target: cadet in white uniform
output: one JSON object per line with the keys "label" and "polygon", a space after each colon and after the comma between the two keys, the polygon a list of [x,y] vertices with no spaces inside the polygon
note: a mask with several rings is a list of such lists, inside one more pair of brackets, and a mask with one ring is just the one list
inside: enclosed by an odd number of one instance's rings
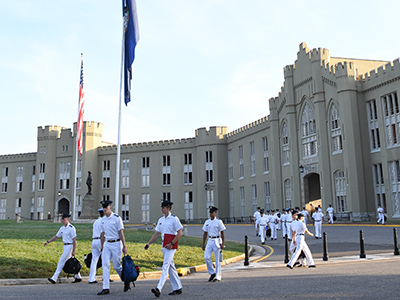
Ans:
{"label": "cadet in white uniform", "polygon": [[304,216],[302,214],[298,214],[298,219],[299,217],[301,221],[299,221],[295,222],[295,225],[293,229],[293,240],[295,245],[296,243],[296,251],[287,265],[287,267],[293,269],[293,267],[295,263],[300,255],[301,251],[303,251],[306,257],[308,264],[309,268],[314,268],[315,266],[313,258],[308,246],[306,243],[304,234],[306,233],[311,236],[313,236],[314,235],[310,232],[309,232],[304,222],[303,221]]}
{"label": "cadet in white uniform", "polygon": [[256,222],[256,224],[259,236],[262,244],[265,244],[266,234],[266,226],[268,225],[269,219],[265,214],[264,216],[264,211],[262,208],[260,211],[260,216]]}
{"label": "cadet in white uniform", "polygon": [[260,209],[262,208],[258,207],[257,208],[257,209],[255,213],[253,215],[254,219],[254,223],[256,232],[256,236],[258,236],[257,224],[256,223],[257,220],[260,216]]}
{"label": "cadet in white uniform", "polygon": [[276,212],[275,214],[275,210],[272,210],[271,213],[269,221],[269,225],[271,229],[271,240],[273,239],[277,240],[277,226],[279,222],[279,217],[278,219]]}
{"label": "cadet in white uniform", "polygon": [[[66,262],[70,257],[75,256],[76,240],[76,231],[75,227],[71,224],[69,222],[70,215],[67,213],[63,213],[62,218],[62,222],[63,226],[59,230],[56,235],[49,240],[44,243],[44,246],[48,245],[51,242],[56,240],[61,237],[63,242],[63,253],[60,258],[55,272],[52,277],[47,279],[52,283],[55,284]],[[72,283],[77,283],[82,281],[80,274],[80,273],[74,274],[75,279]]]}
{"label": "cadet in white uniform", "polygon": [[303,209],[300,213],[303,214],[304,218],[304,222],[307,226],[307,221],[309,213],[304,206]]}
{"label": "cadet in white uniform", "polygon": [[287,230],[286,223],[287,217],[288,215],[286,210],[283,210],[283,213],[280,219],[281,220],[282,234],[283,238],[285,238],[285,235],[289,235],[288,231]]}
{"label": "cadet in white uniform", "polygon": [[[212,282],[221,281],[221,269],[220,252],[224,247],[224,231],[226,228],[222,221],[216,217],[217,212],[218,208],[214,206],[209,206],[209,212],[210,218],[204,223],[203,230],[203,244],[202,248],[204,252],[205,250],[204,256],[207,267],[208,272],[210,275],[208,282]],[[211,258],[212,252],[214,252],[215,264],[215,270]],[[207,246],[205,243],[208,236]]]}
{"label": "cadet in white uniform", "polygon": [[380,206],[382,205],[378,205],[377,214],[378,212],[378,217],[379,217],[377,221],[377,223],[378,225],[380,221],[382,221],[382,225],[384,225],[385,221],[384,216],[384,209]]}
{"label": "cadet in white uniform", "polygon": [[[103,290],[97,294],[100,295],[109,294],[110,276],[110,263],[112,258],[113,268],[121,278],[122,268],[121,263],[122,252],[127,255],[127,249],[123,231],[124,227],[121,217],[112,212],[112,206],[111,208],[112,201],[108,200],[101,202],[105,216],[101,220],[101,238],[102,260],[103,282]],[[129,282],[124,284],[124,292],[130,289]]]}
{"label": "cadet in white uniform", "polygon": [[328,223],[333,224],[334,222],[333,217],[334,209],[330,203],[329,206],[326,211],[327,215],[329,218]]}
{"label": "cadet in white uniform", "polygon": [[90,268],[89,280],[89,284],[92,284],[97,283],[95,276],[96,276],[97,268],[97,264],[99,259],[101,255],[101,231],[102,233],[101,224],[101,219],[104,215],[104,213],[103,209],[99,209],[98,211],[100,215],[100,218],[99,218],[95,221],[93,225],[92,242],[92,258]]}
{"label": "cadet in white uniform", "polygon": [[160,296],[163,287],[169,274],[170,281],[173,291],[168,295],[177,295],[182,294],[182,285],[175,267],[173,258],[176,251],[173,247],[179,240],[182,235],[182,229],[183,227],[178,217],[170,213],[173,203],[167,200],[162,200],[161,207],[161,211],[163,215],[158,221],[153,235],[145,246],[145,250],[149,249],[149,245],[155,241],[160,234],[164,245],[164,238],[165,234],[174,235],[174,238],[167,244],[162,247],[162,251],[164,258],[162,269],[162,273],[157,287],[151,290],[156,297]]}
{"label": "cadet in white uniform", "polygon": [[279,209],[276,209],[276,215],[278,219],[277,230],[277,231],[281,230],[282,226],[281,225],[281,212],[280,214]]}
{"label": "cadet in white uniform", "polygon": [[292,213],[290,209],[290,208],[285,209],[287,210],[286,222],[286,231],[288,236],[288,240],[291,241],[292,239],[292,230],[291,225],[293,220]]}
{"label": "cadet in white uniform", "polygon": [[322,223],[324,216],[322,212],[317,208],[315,212],[313,213],[312,217],[314,221],[315,233],[315,239],[322,238],[321,234],[322,228]]}

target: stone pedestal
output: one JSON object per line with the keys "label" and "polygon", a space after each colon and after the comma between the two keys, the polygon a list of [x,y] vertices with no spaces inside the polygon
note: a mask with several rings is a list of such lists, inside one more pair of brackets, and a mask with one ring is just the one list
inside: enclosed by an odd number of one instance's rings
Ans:
{"label": "stone pedestal", "polygon": [[79,218],[80,219],[86,219],[88,220],[93,219],[97,219],[98,215],[98,208],[99,204],[95,203],[95,200],[92,194],[87,193],[84,197],[83,199],[82,206],[82,212]]}

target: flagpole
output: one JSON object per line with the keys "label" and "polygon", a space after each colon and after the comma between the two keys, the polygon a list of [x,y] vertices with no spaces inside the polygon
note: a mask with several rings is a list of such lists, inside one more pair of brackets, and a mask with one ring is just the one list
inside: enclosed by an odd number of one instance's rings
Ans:
{"label": "flagpole", "polygon": [[[73,206],[72,219],[75,220],[76,220],[76,191],[77,189],[76,184],[77,186],[76,177],[77,173],[78,153],[78,138],[79,140],[78,134],[79,130],[78,129],[79,123],[80,105],[80,101],[78,101],[78,116],[76,128],[76,132],[75,139],[76,137],[75,154],[75,163],[74,174],[73,181],[74,179],[73,187],[74,185],[73,196]],[[81,65],[82,67],[83,57],[83,53],[81,53]],[[79,89],[79,93],[81,93],[80,88]],[[80,100],[80,96],[79,94],[79,98]]]}
{"label": "flagpole", "polygon": [[119,212],[119,189],[120,183],[119,185],[120,173],[120,146],[121,124],[121,109],[123,81],[123,76],[124,56],[124,52],[125,36],[124,23],[123,25],[123,34],[121,50],[121,64],[120,81],[119,102],[118,123],[118,127],[117,148],[116,171],[116,176],[115,197],[115,213],[118,214]]}

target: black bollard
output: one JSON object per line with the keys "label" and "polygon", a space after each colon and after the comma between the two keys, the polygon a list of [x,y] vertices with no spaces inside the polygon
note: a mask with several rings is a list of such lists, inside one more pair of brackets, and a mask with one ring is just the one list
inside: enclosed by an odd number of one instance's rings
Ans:
{"label": "black bollard", "polygon": [[328,261],[328,255],[327,240],[327,236],[326,232],[323,232],[323,261]]}
{"label": "black bollard", "polygon": [[393,229],[394,235],[394,255],[398,255],[400,254],[398,244],[398,240],[397,229],[395,228]]}
{"label": "black bollard", "polygon": [[244,265],[247,266],[249,265],[248,247],[248,237],[246,234],[245,239],[245,258]]}
{"label": "black bollard", "polygon": [[285,257],[284,262],[286,265],[289,261],[289,249],[288,240],[288,236],[286,233],[285,238]]}
{"label": "black bollard", "polygon": [[360,230],[360,258],[366,258],[366,256],[364,248],[364,243],[363,230]]}

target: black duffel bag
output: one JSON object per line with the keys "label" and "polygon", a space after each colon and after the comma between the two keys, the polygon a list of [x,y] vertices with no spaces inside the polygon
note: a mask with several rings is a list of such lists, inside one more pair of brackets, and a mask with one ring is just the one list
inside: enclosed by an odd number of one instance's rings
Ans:
{"label": "black duffel bag", "polygon": [[63,268],[63,271],[68,274],[78,274],[82,266],[80,262],[73,256],[67,260]]}
{"label": "black duffel bag", "polygon": [[[84,262],[87,267],[88,268],[90,269],[92,258],[92,253],[87,254],[89,255],[84,256]],[[102,257],[100,256],[97,263],[97,269],[101,268],[102,266]]]}

